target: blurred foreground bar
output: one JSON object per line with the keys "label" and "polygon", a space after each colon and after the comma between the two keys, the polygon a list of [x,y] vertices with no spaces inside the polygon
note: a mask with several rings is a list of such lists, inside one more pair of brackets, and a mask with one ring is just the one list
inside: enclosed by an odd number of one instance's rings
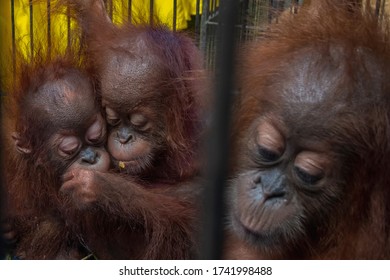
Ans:
{"label": "blurred foreground bar", "polygon": [[229,158],[229,150],[230,120],[234,86],[234,71],[233,67],[235,44],[235,25],[237,18],[237,9],[239,1],[233,0],[226,0],[220,7],[220,18],[217,36],[216,77],[215,90],[215,96],[211,99],[215,101],[212,107],[210,132],[207,138],[206,155],[206,165],[205,174],[207,183],[205,187],[203,203],[203,217],[202,215],[203,226],[201,234],[201,248],[200,259],[221,259],[223,240],[223,225],[222,220],[224,213],[224,204],[223,200],[226,187],[226,183]]}

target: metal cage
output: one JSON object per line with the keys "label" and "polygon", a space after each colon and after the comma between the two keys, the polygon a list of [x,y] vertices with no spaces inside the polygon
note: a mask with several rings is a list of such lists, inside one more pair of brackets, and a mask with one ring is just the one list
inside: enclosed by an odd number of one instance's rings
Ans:
{"label": "metal cage", "polygon": [[[228,150],[229,119],[233,93],[234,61],[234,52],[238,42],[261,36],[270,22],[277,21],[278,16],[285,10],[296,13],[303,0],[214,0],[193,0],[195,11],[189,20],[187,29],[193,32],[198,43],[205,56],[205,64],[210,68],[215,70],[215,100],[219,100],[211,111],[212,123],[212,131],[208,138],[210,143],[207,149],[212,152],[206,160],[208,166],[207,179],[208,184],[204,202],[204,208],[206,212],[204,224],[201,259],[215,259],[220,258],[222,242],[221,237],[221,221],[224,210],[222,200],[227,168]],[[0,11],[2,45],[0,46],[2,50],[10,47],[13,51],[19,42],[17,38],[17,24],[20,19],[16,15],[18,7],[15,0],[7,0],[1,2]],[[42,27],[36,25],[34,7],[31,0],[25,0],[27,5],[25,13],[28,19],[28,28],[25,39],[26,47],[32,52],[34,48],[35,29]],[[121,12],[127,20],[131,20],[133,0],[105,0],[110,18],[115,19],[115,5],[120,2],[124,4]],[[51,13],[51,0],[46,2],[46,31],[47,47],[50,48],[54,22]],[[178,0],[172,0],[172,9],[171,26],[174,31],[178,30]],[[65,44],[69,44],[72,37],[72,25],[69,14],[63,19],[66,31]],[[374,4],[377,16],[383,16],[387,5],[385,0],[376,0]],[[157,9],[158,0],[150,0],[147,7],[151,22]],[[3,250],[4,246],[0,239],[0,258],[4,258]],[[0,56],[2,61],[7,59],[1,51]],[[0,203],[4,203],[1,199],[4,195],[0,194]],[[3,81],[7,74],[0,77]],[[11,40],[5,40],[6,34]],[[0,179],[4,178],[0,173]],[[0,211],[4,209],[0,206]]]}

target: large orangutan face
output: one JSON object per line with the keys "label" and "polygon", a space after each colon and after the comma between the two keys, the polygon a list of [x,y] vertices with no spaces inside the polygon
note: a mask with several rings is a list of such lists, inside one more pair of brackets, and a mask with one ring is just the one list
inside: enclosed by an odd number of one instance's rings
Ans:
{"label": "large orangutan face", "polygon": [[[231,183],[232,190],[231,195],[232,202],[231,219],[234,231],[243,239],[249,241],[267,256],[301,247],[301,252],[305,251],[305,244],[316,242],[338,221],[348,207],[344,202],[352,198],[357,189],[352,186],[353,166],[358,166],[365,154],[374,154],[369,150],[373,147],[365,141],[373,124],[367,108],[379,111],[383,109],[373,96],[381,91],[379,80],[374,78],[365,85],[353,84],[356,77],[366,70],[359,69],[354,73],[349,72],[350,62],[342,45],[331,45],[331,51],[323,53],[319,50],[306,48],[303,54],[287,57],[286,68],[279,68],[277,74],[264,76],[257,88],[252,85],[243,85],[242,92],[244,99],[250,97],[246,106],[258,106],[258,108],[242,107],[239,112],[244,115],[249,111],[256,115],[246,127],[237,126],[241,139],[237,140],[237,153],[236,172]],[[363,69],[378,71],[369,54],[358,50],[353,55]],[[248,75],[255,79],[259,72],[251,71]],[[377,115],[375,121],[381,124],[383,115]]]}

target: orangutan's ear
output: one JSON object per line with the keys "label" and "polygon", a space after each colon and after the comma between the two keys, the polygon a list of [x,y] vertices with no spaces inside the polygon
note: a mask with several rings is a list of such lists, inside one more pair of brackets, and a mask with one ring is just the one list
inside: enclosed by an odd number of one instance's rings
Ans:
{"label": "orangutan's ear", "polygon": [[29,145],[22,143],[21,138],[19,134],[20,133],[14,132],[10,134],[12,135],[11,136],[14,141],[15,147],[18,152],[22,154],[30,154],[32,151],[31,147]]}

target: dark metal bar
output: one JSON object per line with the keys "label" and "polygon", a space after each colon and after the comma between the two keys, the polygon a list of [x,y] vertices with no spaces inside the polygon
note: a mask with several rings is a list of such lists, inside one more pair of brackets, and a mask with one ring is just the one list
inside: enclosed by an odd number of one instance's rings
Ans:
{"label": "dark metal bar", "polygon": [[248,18],[249,2],[248,0],[244,0],[242,3],[243,7],[242,13],[241,18],[242,16],[242,30],[243,38],[247,39],[247,32]]}
{"label": "dark metal bar", "polygon": [[29,19],[30,27],[30,43],[31,57],[33,56],[34,46],[34,37],[33,30],[34,32],[33,23],[33,0],[29,0],[29,4],[30,20]]}
{"label": "dark metal bar", "polygon": [[151,25],[155,24],[153,23],[154,19],[154,0],[150,0],[150,25]]}
{"label": "dark metal bar", "polygon": [[109,0],[108,2],[109,16],[112,22],[113,18],[113,0]]}
{"label": "dark metal bar", "polygon": [[269,0],[268,9],[268,22],[270,23],[272,22],[273,14],[274,13],[273,10],[273,0]]}
{"label": "dark metal bar", "polygon": [[176,31],[177,19],[177,0],[173,0],[173,31]]}
{"label": "dark metal bar", "polygon": [[293,14],[297,14],[298,13],[299,1],[300,0],[294,0],[293,3],[293,12],[292,10]]}
{"label": "dark metal bar", "polygon": [[203,0],[203,5],[201,22],[200,39],[200,49],[203,55],[207,58],[206,53],[207,33],[207,24],[209,13],[209,0]]}
{"label": "dark metal bar", "polygon": [[233,0],[226,0],[220,3],[219,9],[220,13],[219,26],[217,34],[216,79],[215,97],[211,100],[215,100],[211,117],[211,128],[207,140],[208,143],[205,174],[208,182],[205,189],[204,195],[203,229],[201,237],[201,259],[220,259],[222,254],[223,238],[223,225],[222,221],[224,212],[224,193],[227,176],[229,158],[230,142],[229,144],[231,107],[233,97],[234,85],[234,65],[235,39],[235,24],[237,20],[237,10],[239,1]]}
{"label": "dark metal bar", "polygon": [[71,42],[71,20],[70,9],[68,6],[67,11],[67,49],[70,50]]}
{"label": "dark metal bar", "polygon": [[13,79],[15,78],[16,64],[16,42],[15,23],[15,11],[14,0],[11,0],[11,22],[12,44],[12,59],[13,75]]}
{"label": "dark metal bar", "polygon": [[131,22],[132,12],[132,0],[128,0],[128,22]]}
{"label": "dark metal bar", "polygon": [[269,3],[269,20],[270,24],[275,18],[277,20],[280,13],[283,11],[285,2],[284,0],[270,0]]}
{"label": "dark metal bar", "polygon": [[199,34],[200,28],[200,0],[196,0],[196,7],[195,24],[195,34]]}
{"label": "dark metal bar", "polygon": [[48,55],[51,56],[51,6],[50,1],[52,0],[47,0],[47,19],[48,23],[47,32],[48,50]]}
{"label": "dark metal bar", "polygon": [[378,16],[379,16],[381,4],[381,0],[376,0],[375,11],[375,15]]}

